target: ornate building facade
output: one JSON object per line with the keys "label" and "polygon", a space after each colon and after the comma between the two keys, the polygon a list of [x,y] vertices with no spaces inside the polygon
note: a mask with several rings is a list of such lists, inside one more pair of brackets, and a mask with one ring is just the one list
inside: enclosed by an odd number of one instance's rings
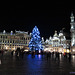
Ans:
{"label": "ornate building facade", "polygon": [[44,48],[44,51],[57,52],[61,53],[68,52],[66,53],[70,52],[70,48],[69,50],[70,46],[70,40],[66,40],[66,37],[64,35],[62,29],[59,33],[58,35],[56,30],[53,36],[54,37],[49,37],[49,39],[45,39],[47,40],[45,42],[43,37],[42,40]]}
{"label": "ornate building facade", "polygon": [[14,34],[12,30],[10,33],[6,33],[5,29],[1,34],[0,32],[0,50],[15,50],[19,47],[21,49],[25,47],[29,48],[28,47],[28,45],[31,37],[29,33],[28,35],[28,32],[20,31],[15,31],[15,32]]}
{"label": "ornate building facade", "polygon": [[71,22],[70,21],[71,28],[70,30],[71,34],[71,50],[72,54],[75,54],[75,27],[74,16],[72,12],[71,14],[71,18],[70,16]]}

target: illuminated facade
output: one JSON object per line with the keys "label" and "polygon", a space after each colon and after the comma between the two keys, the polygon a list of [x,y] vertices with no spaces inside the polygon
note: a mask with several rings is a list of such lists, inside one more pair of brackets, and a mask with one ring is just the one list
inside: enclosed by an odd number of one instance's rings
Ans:
{"label": "illuminated facade", "polygon": [[72,54],[75,54],[75,27],[74,16],[72,12],[71,14],[71,18],[70,16],[71,22],[70,21],[71,28],[70,30],[71,34],[71,50]]}
{"label": "illuminated facade", "polygon": [[6,33],[5,29],[1,34],[0,32],[0,50],[16,50],[19,46],[21,50],[22,48],[27,47],[28,47],[29,42],[31,37],[28,33],[29,32],[19,31],[15,31],[15,32],[14,34],[12,30],[10,33]]}
{"label": "illuminated facade", "polygon": [[[52,51],[57,52],[64,53],[65,52],[69,52],[70,50],[69,51],[70,44],[70,40],[66,40],[66,38],[63,34],[63,33],[62,29],[59,33],[58,35],[56,30],[55,33],[53,37],[48,37],[50,38],[45,40],[47,41],[43,42],[44,44],[44,51],[47,51],[54,52]],[[44,38],[41,40],[44,41]]]}

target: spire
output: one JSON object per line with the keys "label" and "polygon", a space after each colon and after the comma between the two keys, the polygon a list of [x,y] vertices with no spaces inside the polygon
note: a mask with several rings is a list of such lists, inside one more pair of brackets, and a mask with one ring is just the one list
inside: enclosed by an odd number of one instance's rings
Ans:
{"label": "spire", "polygon": [[49,39],[50,40],[53,38],[50,36]]}
{"label": "spire", "polygon": [[60,33],[63,33],[63,30],[60,30]]}
{"label": "spire", "polygon": [[71,16],[73,16],[73,12],[71,12]]}
{"label": "spire", "polygon": [[3,34],[7,33],[5,32],[7,31],[3,30]]}
{"label": "spire", "polygon": [[74,17],[73,12],[71,12],[71,16],[70,19],[71,17],[71,22],[74,22]]}
{"label": "spire", "polygon": [[59,36],[63,36],[63,30],[60,30],[59,35]]}
{"label": "spire", "polygon": [[59,36],[57,35],[57,31],[55,31],[54,37],[55,37]]}
{"label": "spire", "polygon": [[42,37],[42,41],[44,42],[44,37]]}

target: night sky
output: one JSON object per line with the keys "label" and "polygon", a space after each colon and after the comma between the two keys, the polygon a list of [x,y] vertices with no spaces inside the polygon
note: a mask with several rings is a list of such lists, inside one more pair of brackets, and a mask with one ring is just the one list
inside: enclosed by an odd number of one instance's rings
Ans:
{"label": "night sky", "polygon": [[35,7],[35,4],[34,7],[36,8],[34,8],[30,6],[30,7],[23,5],[17,5],[5,6],[1,8],[3,9],[0,9],[0,32],[3,32],[3,30],[6,30],[6,32],[10,32],[12,29],[13,31],[18,30],[32,32],[32,28],[33,29],[35,25],[37,26],[41,34],[41,37],[49,38],[50,35],[53,36],[55,30],[59,31],[58,32],[63,28],[65,28],[65,30],[63,30],[69,34],[70,34],[70,17],[72,10],[75,16],[75,7],[72,3],[72,5],[64,3],[65,2],[61,3],[59,2],[55,4],[53,2],[53,5],[49,5],[45,6],[45,5],[41,7]]}

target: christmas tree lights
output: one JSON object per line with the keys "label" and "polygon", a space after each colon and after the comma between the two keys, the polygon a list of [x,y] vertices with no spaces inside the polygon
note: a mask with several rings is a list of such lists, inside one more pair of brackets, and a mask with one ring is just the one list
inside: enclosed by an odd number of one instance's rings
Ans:
{"label": "christmas tree lights", "polygon": [[29,47],[30,51],[39,51],[39,53],[42,49],[43,51],[43,48],[41,40],[40,33],[37,27],[38,26],[35,26],[32,31],[31,35],[31,39],[29,43]]}

